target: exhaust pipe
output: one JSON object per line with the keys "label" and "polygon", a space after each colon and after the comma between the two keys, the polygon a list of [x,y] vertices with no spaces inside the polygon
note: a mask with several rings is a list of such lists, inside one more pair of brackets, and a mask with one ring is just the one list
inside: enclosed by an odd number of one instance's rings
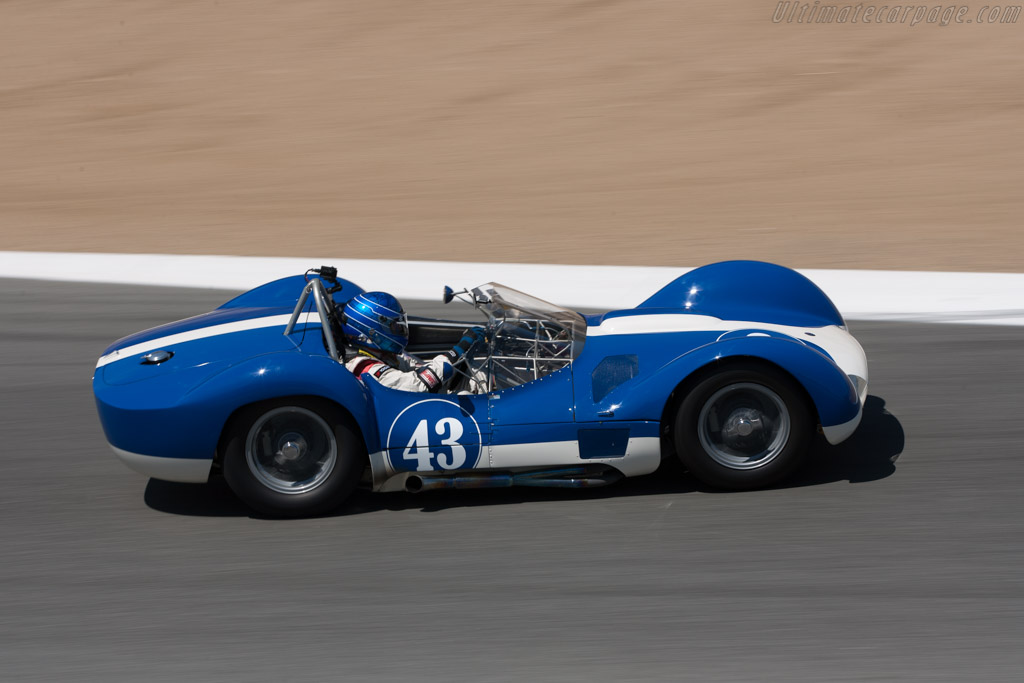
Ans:
{"label": "exhaust pipe", "polygon": [[621,472],[614,468],[598,466],[584,466],[513,474],[514,485],[538,487],[573,488],[585,488],[605,486],[615,483],[624,478]]}
{"label": "exhaust pipe", "polygon": [[436,476],[415,474],[409,476],[405,481],[406,490],[410,492],[417,492],[442,489],[472,489],[509,487],[513,485],[512,476],[508,474],[479,474],[445,475]]}
{"label": "exhaust pipe", "polygon": [[411,474],[405,481],[405,489],[410,492],[417,492],[441,489],[467,489],[500,488],[515,486],[566,488],[587,488],[603,486],[619,482],[624,476],[614,468],[593,465],[576,467],[554,468],[523,472],[465,473],[457,475]]}

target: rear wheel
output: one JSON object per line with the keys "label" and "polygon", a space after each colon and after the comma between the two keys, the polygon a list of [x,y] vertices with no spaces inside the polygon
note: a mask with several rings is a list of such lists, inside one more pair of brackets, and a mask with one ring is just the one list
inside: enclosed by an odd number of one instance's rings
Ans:
{"label": "rear wheel", "polygon": [[736,490],[753,489],[770,485],[791,474],[803,461],[810,447],[814,424],[810,407],[800,386],[788,375],[775,367],[751,362],[734,365],[701,379],[685,396],[676,414],[674,426],[675,445],[680,458],[696,478],[713,487]]}
{"label": "rear wheel", "polygon": [[366,460],[365,447],[345,414],[329,402],[314,398],[290,398],[256,404],[241,411],[228,427],[223,462],[224,476],[233,491],[249,506],[262,513],[277,516],[310,516],[324,513],[337,505],[350,494],[358,482]]}

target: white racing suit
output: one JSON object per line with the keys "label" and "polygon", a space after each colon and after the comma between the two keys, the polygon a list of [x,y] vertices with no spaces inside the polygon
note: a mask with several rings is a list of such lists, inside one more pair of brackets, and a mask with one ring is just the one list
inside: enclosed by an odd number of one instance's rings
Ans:
{"label": "white racing suit", "polygon": [[406,354],[396,356],[397,367],[389,364],[373,356],[358,354],[345,362],[345,366],[357,377],[366,381],[367,376],[390,388],[406,391],[435,393],[442,392],[454,374],[450,359],[445,355],[439,355],[424,363]]}

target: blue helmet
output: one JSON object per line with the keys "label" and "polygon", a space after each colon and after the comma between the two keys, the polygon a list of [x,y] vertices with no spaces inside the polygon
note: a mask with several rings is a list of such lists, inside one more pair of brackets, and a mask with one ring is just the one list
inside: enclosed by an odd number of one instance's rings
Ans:
{"label": "blue helmet", "polygon": [[409,335],[406,315],[399,301],[393,296],[384,292],[365,292],[355,296],[344,305],[342,316],[342,330],[352,345],[365,349],[398,354],[403,352],[409,341]]}

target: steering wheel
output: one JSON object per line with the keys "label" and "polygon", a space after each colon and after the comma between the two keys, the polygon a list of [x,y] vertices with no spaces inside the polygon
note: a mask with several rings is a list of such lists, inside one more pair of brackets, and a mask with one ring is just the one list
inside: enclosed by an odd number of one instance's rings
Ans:
{"label": "steering wheel", "polygon": [[494,337],[493,330],[496,324],[492,316],[484,326],[484,340],[475,349],[472,353],[463,355],[451,365],[455,374],[449,384],[447,392],[452,393],[467,390],[474,379],[470,365],[470,361],[478,358],[481,354],[486,357],[490,355]]}

